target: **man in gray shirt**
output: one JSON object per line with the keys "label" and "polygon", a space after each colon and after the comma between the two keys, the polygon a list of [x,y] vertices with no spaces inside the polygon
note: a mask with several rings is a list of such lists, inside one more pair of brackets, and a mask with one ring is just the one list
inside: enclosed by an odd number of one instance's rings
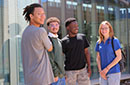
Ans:
{"label": "man in gray shirt", "polygon": [[41,5],[35,3],[25,7],[24,10],[23,15],[25,16],[25,20],[28,21],[29,21],[29,25],[24,31],[22,37],[21,45],[22,51],[23,63],[24,75],[25,85],[48,85],[54,82],[54,76],[52,71],[51,64],[50,64],[47,52],[47,50],[50,51],[52,51],[52,44],[49,39],[46,30],[42,27],[39,26],[42,24],[44,24],[45,17],[46,19],[45,13]]}

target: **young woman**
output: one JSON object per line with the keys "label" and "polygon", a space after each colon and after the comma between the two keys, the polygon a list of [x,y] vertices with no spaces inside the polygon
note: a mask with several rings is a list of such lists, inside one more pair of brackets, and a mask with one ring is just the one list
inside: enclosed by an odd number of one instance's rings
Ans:
{"label": "young woman", "polygon": [[[96,44],[96,48],[95,49],[97,53],[97,63],[100,75],[100,85],[120,85],[120,79],[121,75],[120,70],[120,66],[118,62],[120,61],[122,57],[121,56],[121,46],[119,41],[116,37],[115,39],[113,29],[111,25],[108,21],[104,21],[100,24],[99,29],[99,39]],[[115,50],[113,51],[111,42],[112,41],[112,37],[114,37],[114,40],[113,38],[114,49]],[[114,52],[115,51],[116,56],[115,57]]]}

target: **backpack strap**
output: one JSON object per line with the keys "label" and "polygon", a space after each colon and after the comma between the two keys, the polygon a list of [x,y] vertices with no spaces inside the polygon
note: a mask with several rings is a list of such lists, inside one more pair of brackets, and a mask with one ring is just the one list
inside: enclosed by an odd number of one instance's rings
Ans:
{"label": "backpack strap", "polygon": [[54,44],[52,39],[49,35],[48,37],[50,40],[52,44],[53,48],[52,52],[54,52],[55,48],[54,49]]}
{"label": "backpack strap", "polygon": [[115,56],[116,58],[116,54],[114,50],[114,42],[113,44],[114,37],[112,37],[112,42],[111,40],[112,48]]}
{"label": "backpack strap", "polygon": [[53,45],[53,42],[50,36],[48,36],[48,37],[52,43]]}

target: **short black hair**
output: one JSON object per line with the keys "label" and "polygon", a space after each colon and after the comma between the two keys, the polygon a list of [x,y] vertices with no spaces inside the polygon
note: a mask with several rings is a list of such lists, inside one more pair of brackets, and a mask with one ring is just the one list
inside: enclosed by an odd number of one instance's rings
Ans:
{"label": "short black hair", "polygon": [[43,8],[40,4],[36,3],[34,3],[25,7],[23,12],[23,16],[26,16],[24,17],[27,22],[30,21],[30,16],[28,15],[33,14],[34,10],[36,7],[40,7]]}
{"label": "short black hair", "polygon": [[72,22],[76,21],[76,19],[74,18],[69,18],[67,19],[66,19],[65,23],[65,27],[66,27]]}

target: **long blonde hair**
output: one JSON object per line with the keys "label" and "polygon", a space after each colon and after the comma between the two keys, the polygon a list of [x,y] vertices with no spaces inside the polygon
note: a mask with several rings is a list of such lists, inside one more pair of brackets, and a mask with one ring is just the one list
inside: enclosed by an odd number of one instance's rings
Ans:
{"label": "long blonde hair", "polygon": [[112,38],[114,35],[113,27],[111,25],[108,21],[102,21],[99,27],[99,40],[98,40],[100,45],[101,41],[103,41],[104,37],[101,32],[102,25],[106,24],[109,28],[110,32],[109,31],[109,36]]}

